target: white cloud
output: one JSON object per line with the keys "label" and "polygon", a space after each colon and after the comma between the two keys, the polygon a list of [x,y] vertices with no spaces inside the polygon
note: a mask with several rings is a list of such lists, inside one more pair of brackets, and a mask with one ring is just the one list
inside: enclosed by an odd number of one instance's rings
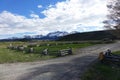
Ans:
{"label": "white cloud", "polygon": [[37,29],[39,24],[38,24],[41,20],[38,19],[38,20],[35,18],[29,19],[23,16],[13,14],[7,11],[3,11],[0,15],[0,34],[13,34],[17,33],[32,32],[36,32],[37,30],[35,29]]}
{"label": "white cloud", "polygon": [[39,8],[40,8],[44,7],[41,5],[36,6]]}
{"label": "white cloud", "polygon": [[[43,11],[42,13],[44,13],[48,20],[48,23],[50,19],[51,22],[52,20],[51,24],[49,23],[49,25],[55,25],[54,26],[58,25],[62,27],[60,29],[69,31],[74,30],[74,26],[76,28],[81,26],[82,25],[81,29],[83,29],[87,28],[82,26],[92,26],[94,27],[90,29],[96,30],[94,29],[102,29],[103,24],[102,23],[103,19],[104,20],[106,13],[107,15],[106,1],[104,0],[91,0],[93,1],[89,0],[68,0],[64,2],[59,2],[55,5],[53,5],[53,8],[51,4],[48,9]],[[76,26],[77,24],[81,24],[80,26]],[[80,28],[79,31],[81,31]],[[95,28],[98,27],[100,28]]]}
{"label": "white cloud", "polygon": [[39,18],[39,15],[33,14],[29,15],[33,18]]}
{"label": "white cloud", "polygon": [[[81,32],[84,31],[88,31],[104,29],[102,28],[103,26],[102,22],[105,18],[106,13],[107,14],[106,2],[108,1],[104,0],[67,0],[65,1],[56,3],[55,5],[49,5],[47,9],[41,12],[42,13],[46,16],[46,17],[42,19],[37,15],[33,13],[29,16],[31,16],[31,18],[27,18],[27,17],[11,13],[7,11],[2,11],[4,12],[0,13],[0,34],[12,34],[28,32],[36,32],[36,34],[47,34],[49,32],[58,31],[56,30],[63,31],[67,31],[69,32],[74,31],[76,30]],[[42,5],[38,5],[38,8],[42,8]]]}

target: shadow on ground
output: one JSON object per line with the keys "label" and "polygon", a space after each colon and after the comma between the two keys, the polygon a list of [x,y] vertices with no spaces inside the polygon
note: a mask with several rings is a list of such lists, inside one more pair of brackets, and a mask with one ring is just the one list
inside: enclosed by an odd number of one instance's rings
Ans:
{"label": "shadow on ground", "polygon": [[64,63],[60,63],[47,65],[40,67],[31,68],[30,70],[31,72],[25,74],[25,77],[23,74],[21,77],[20,76],[18,80],[80,80],[80,77],[82,74],[87,68],[90,63],[94,61],[96,57],[94,56],[89,55],[81,57],[80,57],[72,60],[66,63],[62,62]]}

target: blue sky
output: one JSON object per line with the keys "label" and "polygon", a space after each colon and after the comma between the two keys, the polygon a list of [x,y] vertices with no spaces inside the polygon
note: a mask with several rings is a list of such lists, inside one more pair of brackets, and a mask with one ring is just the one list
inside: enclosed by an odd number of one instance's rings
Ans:
{"label": "blue sky", "polygon": [[[42,14],[40,14],[40,12],[47,8],[49,5],[54,5],[58,2],[64,1],[66,0],[0,0],[0,12],[4,11],[5,10],[10,12],[13,13],[26,16],[26,17],[30,17],[29,14],[31,14],[33,12],[37,14],[41,17],[44,18],[42,17],[46,17]],[[43,7],[39,9],[38,6],[38,5],[42,5]]]}
{"label": "blue sky", "polygon": [[104,25],[102,22],[102,21],[106,19],[107,10],[106,6],[107,2],[106,0],[0,0],[0,39],[4,38],[13,37],[20,37],[26,35],[45,35],[50,32],[59,31],[65,31],[69,32],[76,31],[82,32],[89,31],[102,30]]}

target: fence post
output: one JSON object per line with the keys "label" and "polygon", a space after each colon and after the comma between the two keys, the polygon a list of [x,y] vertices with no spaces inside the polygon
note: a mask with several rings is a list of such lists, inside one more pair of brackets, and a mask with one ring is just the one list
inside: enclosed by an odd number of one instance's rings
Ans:
{"label": "fence post", "polygon": [[41,52],[45,55],[49,54],[48,53],[48,49],[45,49]]}
{"label": "fence post", "polygon": [[71,47],[68,51],[68,54],[72,54],[72,49]]}
{"label": "fence post", "polygon": [[30,48],[30,53],[33,53],[34,51],[34,49],[32,48]]}

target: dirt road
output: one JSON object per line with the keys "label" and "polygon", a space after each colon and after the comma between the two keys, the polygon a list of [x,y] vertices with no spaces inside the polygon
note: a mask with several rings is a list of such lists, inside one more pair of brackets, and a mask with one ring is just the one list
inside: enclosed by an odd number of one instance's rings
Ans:
{"label": "dirt road", "polygon": [[34,62],[21,63],[5,64],[0,64],[0,80],[80,80],[80,77],[82,73],[86,70],[88,65],[96,59],[97,59],[98,53],[105,50],[109,48],[110,49],[114,51],[116,50],[120,50],[120,42],[117,43],[109,44],[96,45],[91,47],[89,47],[80,49],[76,52],[79,54],[75,55],[69,56],[53,59],[44,61]]}

